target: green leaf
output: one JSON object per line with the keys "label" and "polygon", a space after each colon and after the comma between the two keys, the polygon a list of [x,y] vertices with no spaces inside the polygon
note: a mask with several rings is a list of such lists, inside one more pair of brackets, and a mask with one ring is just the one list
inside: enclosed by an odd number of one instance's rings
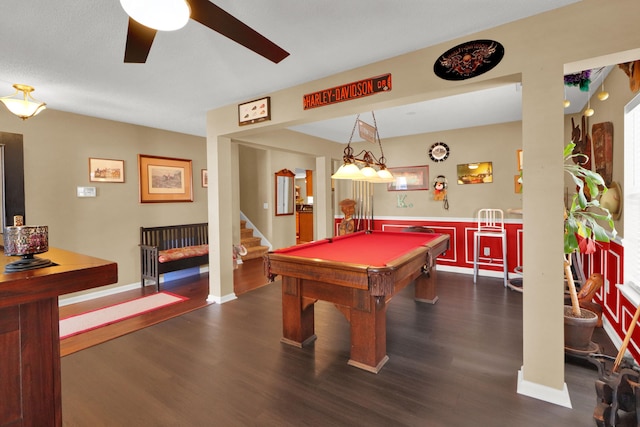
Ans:
{"label": "green leaf", "polygon": [[564,147],[564,152],[563,157],[566,159],[571,155],[575,147],[575,143],[571,142]]}

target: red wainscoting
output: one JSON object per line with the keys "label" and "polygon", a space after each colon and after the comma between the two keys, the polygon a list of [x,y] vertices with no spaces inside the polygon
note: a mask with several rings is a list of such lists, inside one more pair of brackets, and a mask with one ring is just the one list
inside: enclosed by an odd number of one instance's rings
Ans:
{"label": "red wainscoting", "polygon": [[[636,308],[620,291],[615,285],[623,282],[623,246],[618,242],[612,242],[608,245],[600,246],[595,254],[581,256],[586,277],[595,272],[601,273],[605,279],[604,284],[593,300],[602,305],[607,332],[618,348],[622,342],[634,316]],[[412,219],[408,220],[377,218],[373,221],[375,230],[397,231],[409,226],[425,226],[431,228],[436,232],[450,234],[450,249],[438,258],[438,263],[444,270],[470,274],[473,274],[473,232],[476,228],[475,219],[466,220],[462,219],[450,220],[443,219],[429,220]],[[522,221],[508,219],[505,224],[507,231],[507,249],[508,269],[511,274],[517,266],[522,265]],[[481,248],[489,246],[490,258],[481,259],[481,274],[502,277],[502,253],[500,241],[497,237],[491,240],[481,241]],[[634,330],[628,349],[636,361],[640,361],[640,326]],[[341,218],[336,218],[335,223],[335,231],[336,235]]]}
{"label": "red wainscoting", "polygon": [[[450,238],[450,249],[438,258],[438,264],[450,271],[473,273],[473,234],[477,227],[474,220],[411,220],[375,219],[373,230],[399,231],[408,226],[425,226],[431,228],[437,233],[448,234]],[[505,224],[507,231],[507,257],[508,271],[513,272],[516,267],[522,265],[522,225],[521,221],[516,220]],[[496,277],[502,277],[502,246],[499,238],[486,238],[482,237],[480,248],[489,247],[489,257],[481,256],[480,263],[481,274],[489,274]],[[335,232],[337,236],[337,227],[341,219],[335,219]]]}
{"label": "red wainscoting", "polygon": [[[603,315],[608,322],[607,331],[618,347],[623,340],[635,314],[636,308],[619,290],[615,285],[623,283],[624,248],[619,242],[615,241],[607,245],[599,245],[596,253],[588,256],[582,255],[582,261],[586,277],[595,272],[603,274],[604,284],[593,299],[603,306]],[[627,349],[633,356],[636,361],[640,361],[640,328],[636,328]]]}

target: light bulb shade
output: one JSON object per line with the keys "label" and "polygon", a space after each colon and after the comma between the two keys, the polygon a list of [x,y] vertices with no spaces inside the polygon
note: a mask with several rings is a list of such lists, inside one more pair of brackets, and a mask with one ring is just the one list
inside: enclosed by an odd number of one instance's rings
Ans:
{"label": "light bulb shade", "polygon": [[26,85],[14,84],[13,86],[16,90],[16,92],[9,96],[0,98],[0,100],[7,108],[10,112],[24,120],[25,120],[38,114],[46,108],[46,104],[35,99],[31,96],[31,92],[35,89],[33,87]]}
{"label": "light bulb shade", "polygon": [[609,93],[605,91],[602,91],[598,93],[597,96],[600,101],[604,101],[604,100],[608,99],[609,95]]}
{"label": "light bulb shade", "polygon": [[595,112],[594,109],[590,108],[589,108],[584,111],[584,116],[589,117],[593,116],[594,112]]}
{"label": "light bulb shade", "polygon": [[568,100],[566,98],[563,102],[563,104],[564,108],[568,108],[571,104],[572,103]]}
{"label": "light bulb shade", "polygon": [[365,178],[358,166],[353,163],[348,164],[344,164],[330,177],[333,179],[341,179],[362,180]]}
{"label": "light bulb shade", "polygon": [[180,29],[186,25],[190,17],[190,8],[188,4],[185,0],[120,0],[121,5],[127,14],[133,19],[141,24],[153,29],[164,31],[172,31]]}
{"label": "light bulb shade", "polygon": [[361,174],[366,178],[377,177],[377,171],[373,168],[370,166],[366,166],[360,170]]}
{"label": "light bulb shade", "polygon": [[395,182],[395,177],[386,169],[382,169],[377,172],[377,173],[376,177],[374,177],[368,180],[369,182],[376,183],[384,183]]}

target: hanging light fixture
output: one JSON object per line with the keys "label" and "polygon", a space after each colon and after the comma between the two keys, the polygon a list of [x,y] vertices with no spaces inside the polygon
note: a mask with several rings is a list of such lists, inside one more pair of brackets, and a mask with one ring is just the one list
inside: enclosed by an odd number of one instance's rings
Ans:
{"label": "hanging light fixture", "polygon": [[566,90],[566,84],[564,87],[564,98],[563,105],[565,109],[569,107],[571,104],[571,102],[567,99]]}
{"label": "hanging light fixture", "polygon": [[609,94],[604,88],[604,79],[601,86],[601,90],[597,95],[597,96],[600,101],[604,101],[609,98]]}
{"label": "hanging light fixture", "polygon": [[164,31],[172,31],[180,29],[186,25],[190,17],[190,7],[186,0],[120,0],[121,5],[127,14],[133,19],[141,24],[153,29]]}
{"label": "hanging light fixture", "polygon": [[594,112],[595,112],[590,106],[590,92],[588,92],[588,100],[587,109],[585,109],[584,114],[583,112],[584,116],[589,117],[593,116]]}
{"label": "hanging light fixture", "polygon": [[[380,150],[380,158],[376,158],[371,151],[363,150],[355,156],[351,143],[356,128],[358,124],[359,114],[357,115],[351,135],[346,148],[343,153],[343,163],[335,173],[330,177],[333,179],[346,179],[376,183],[381,183],[394,182],[395,178],[388,170],[386,166],[386,159],[384,156],[374,113],[372,112],[374,123],[375,134],[374,138],[378,143]],[[363,165],[362,170],[358,165]]]}
{"label": "hanging light fixture", "polygon": [[30,93],[35,89],[31,86],[19,84],[14,84],[13,86],[17,91],[11,95],[5,97],[1,97],[0,100],[9,110],[11,112],[23,120],[25,120],[38,114],[46,108],[46,104],[33,98]]}

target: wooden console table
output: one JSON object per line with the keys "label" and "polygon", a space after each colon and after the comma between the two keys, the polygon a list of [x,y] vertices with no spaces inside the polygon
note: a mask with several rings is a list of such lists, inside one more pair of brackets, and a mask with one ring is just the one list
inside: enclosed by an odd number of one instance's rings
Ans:
{"label": "wooden console table", "polygon": [[55,265],[43,268],[4,274],[4,266],[19,258],[0,255],[0,426],[62,426],[58,296],[117,282],[117,263],[53,248],[38,257],[50,259]]}

